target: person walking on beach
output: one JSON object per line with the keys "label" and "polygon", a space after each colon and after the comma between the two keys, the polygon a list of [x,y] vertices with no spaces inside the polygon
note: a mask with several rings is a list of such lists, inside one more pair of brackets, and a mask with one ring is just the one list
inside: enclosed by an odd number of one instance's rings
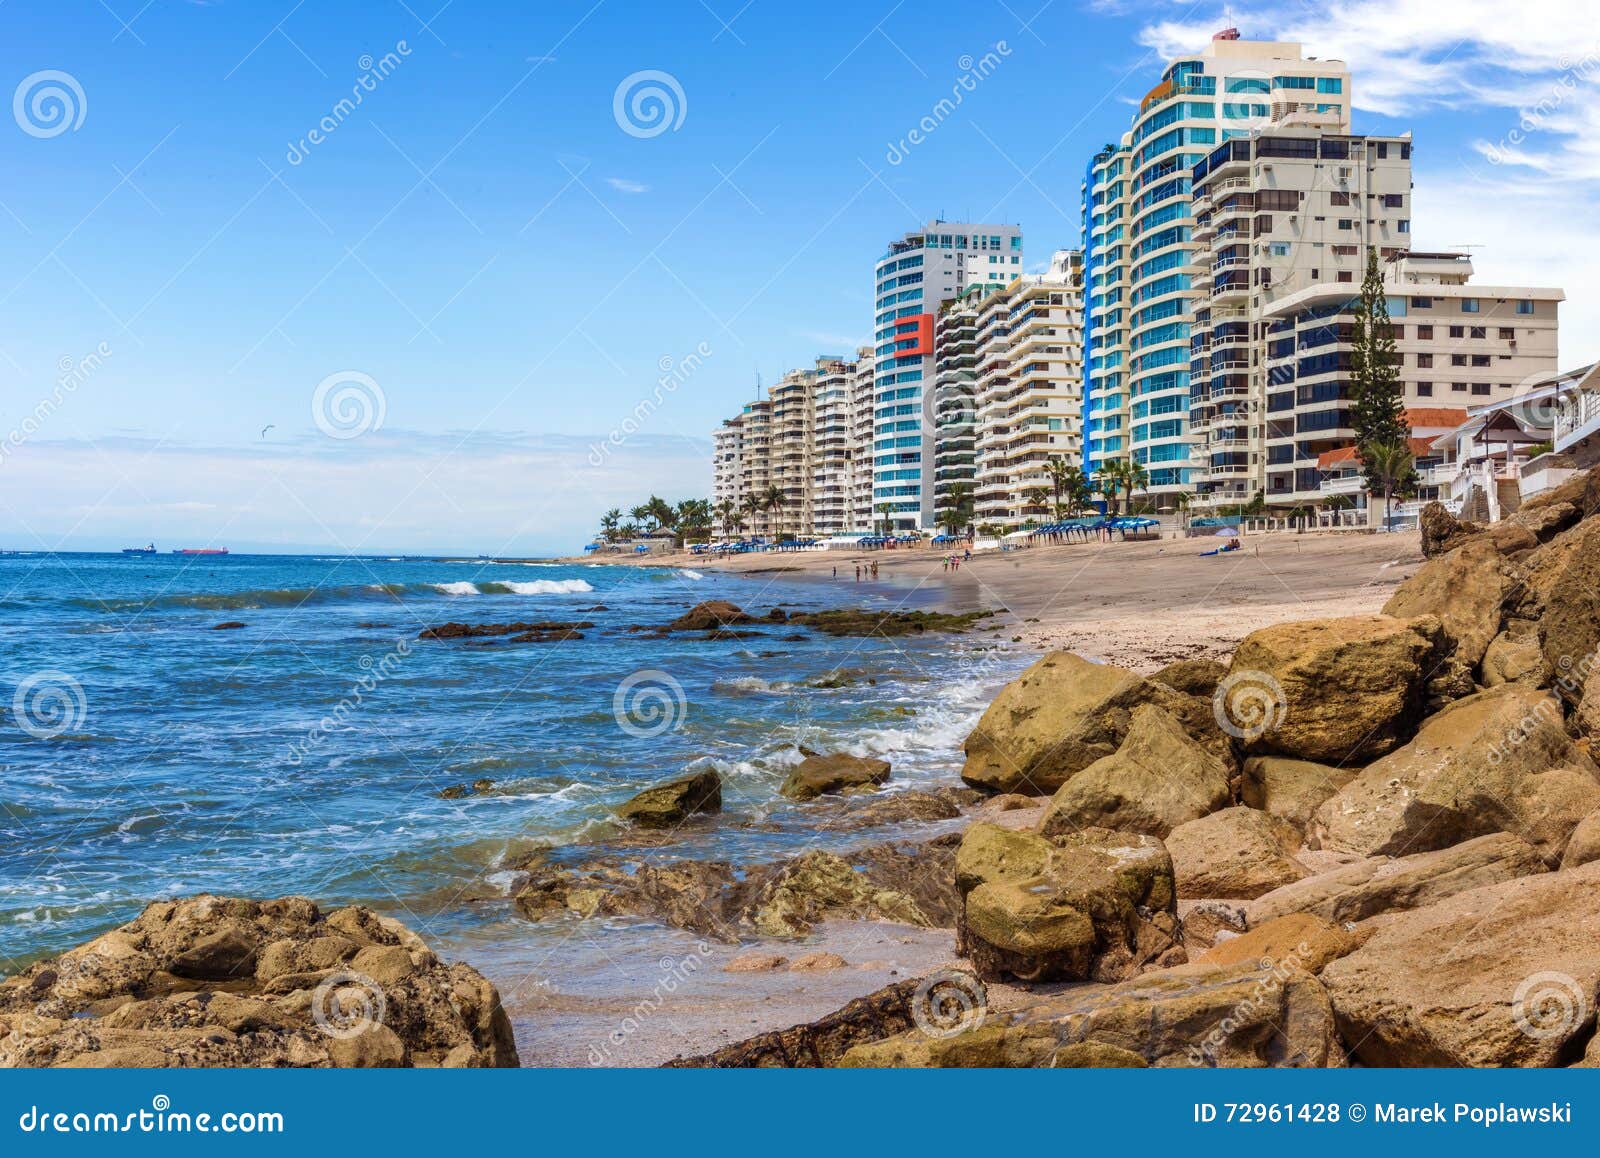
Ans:
{"label": "person walking on beach", "polygon": [[859,582],[861,578],[861,567],[858,563],[855,567],[855,581]]}
{"label": "person walking on beach", "polygon": [[835,564],[832,569],[832,577],[836,579],[838,573],[838,569]]}

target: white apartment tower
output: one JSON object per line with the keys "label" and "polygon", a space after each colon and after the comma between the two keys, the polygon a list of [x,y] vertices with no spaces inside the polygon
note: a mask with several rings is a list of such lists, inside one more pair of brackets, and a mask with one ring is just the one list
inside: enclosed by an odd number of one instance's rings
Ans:
{"label": "white apartment tower", "polygon": [[976,282],[1003,284],[1022,272],[1022,233],[1015,225],[964,224],[935,221],[892,242],[875,264],[873,496],[874,517],[898,530],[931,528],[934,524],[934,451],[935,319],[942,306]]}
{"label": "white apartment tower", "polygon": [[1278,125],[1304,125],[1335,133],[1349,134],[1351,82],[1344,63],[1306,58],[1298,44],[1241,40],[1235,29],[1220,32],[1202,51],[1174,60],[1141,102],[1128,132],[1093,157],[1082,184],[1085,261],[1085,468],[1092,472],[1105,462],[1132,459],[1146,470],[1149,492],[1172,495],[1191,490],[1193,469],[1188,418],[1190,399],[1190,331],[1196,297],[1191,169],[1220,145]]}
{"label": "white apartment tower", "polygon": [[1082,251],[1056,251],[1047,274],[1025,276],[986,297],[977,308],[975,331],[975,523],[994,523],[1008,530],[1049,518],[1049,507],[1038,501],[1038,491],[1052,492],[1049,470],[1052,459],[1081,460],[1082,314]]}

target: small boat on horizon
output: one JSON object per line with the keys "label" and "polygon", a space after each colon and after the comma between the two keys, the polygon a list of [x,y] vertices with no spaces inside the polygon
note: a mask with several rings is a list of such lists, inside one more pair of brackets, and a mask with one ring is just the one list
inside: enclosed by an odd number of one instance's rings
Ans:
{"label": "small boat on horizon", "polygon": [[222,548],[199,548],[173,549],[172,553],[176,555],[182,555],[186,556],[195,555],[226,555],[230,552],[224,547]]}
{"label": "small boat on horizon", "polygon": [[144,547],[136,547],[122,548],[121,553],[128,556],[154,556],[157,552],[155,545],[152,543]]}

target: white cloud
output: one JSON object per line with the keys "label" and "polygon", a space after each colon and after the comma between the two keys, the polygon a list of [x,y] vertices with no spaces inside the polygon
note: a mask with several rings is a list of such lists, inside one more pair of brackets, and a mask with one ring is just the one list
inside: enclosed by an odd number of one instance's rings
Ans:
{"label": "white cloud", "polygon": [[650,186],[640,182],[628,179],[616,177],[606,177],[606,183],[618,191],[629,194],[641,194],[649,191]]}

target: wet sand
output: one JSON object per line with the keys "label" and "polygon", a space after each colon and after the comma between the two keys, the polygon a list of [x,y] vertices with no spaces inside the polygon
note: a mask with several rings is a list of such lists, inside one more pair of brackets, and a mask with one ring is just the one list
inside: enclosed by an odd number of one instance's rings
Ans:
{"label": "wet sand", "polygon": [[977,553],[953,571],[945,569],[943,552],[931,548],[767,553],[712,560],[686,553],[642,559],[604,557],[604,562],[759,575],[781,573],[790,578],[814,577],[838,586],[841,607],[853,603],[856,565],[880,565],[874,588],[931,593],[949,610],[991,609],[1005,612],[1003,637],[1037,650],[1064,648],[1146,672],[1190,655],[1226,656],[1243,636],[1259,627],[1296,619],[1377,612],[1391,593],[1422,561],[1416,536],[1316,533],[1247,536],[1240,551],[1202,558],[1222,540],[1199,539],[1069,544]]}

